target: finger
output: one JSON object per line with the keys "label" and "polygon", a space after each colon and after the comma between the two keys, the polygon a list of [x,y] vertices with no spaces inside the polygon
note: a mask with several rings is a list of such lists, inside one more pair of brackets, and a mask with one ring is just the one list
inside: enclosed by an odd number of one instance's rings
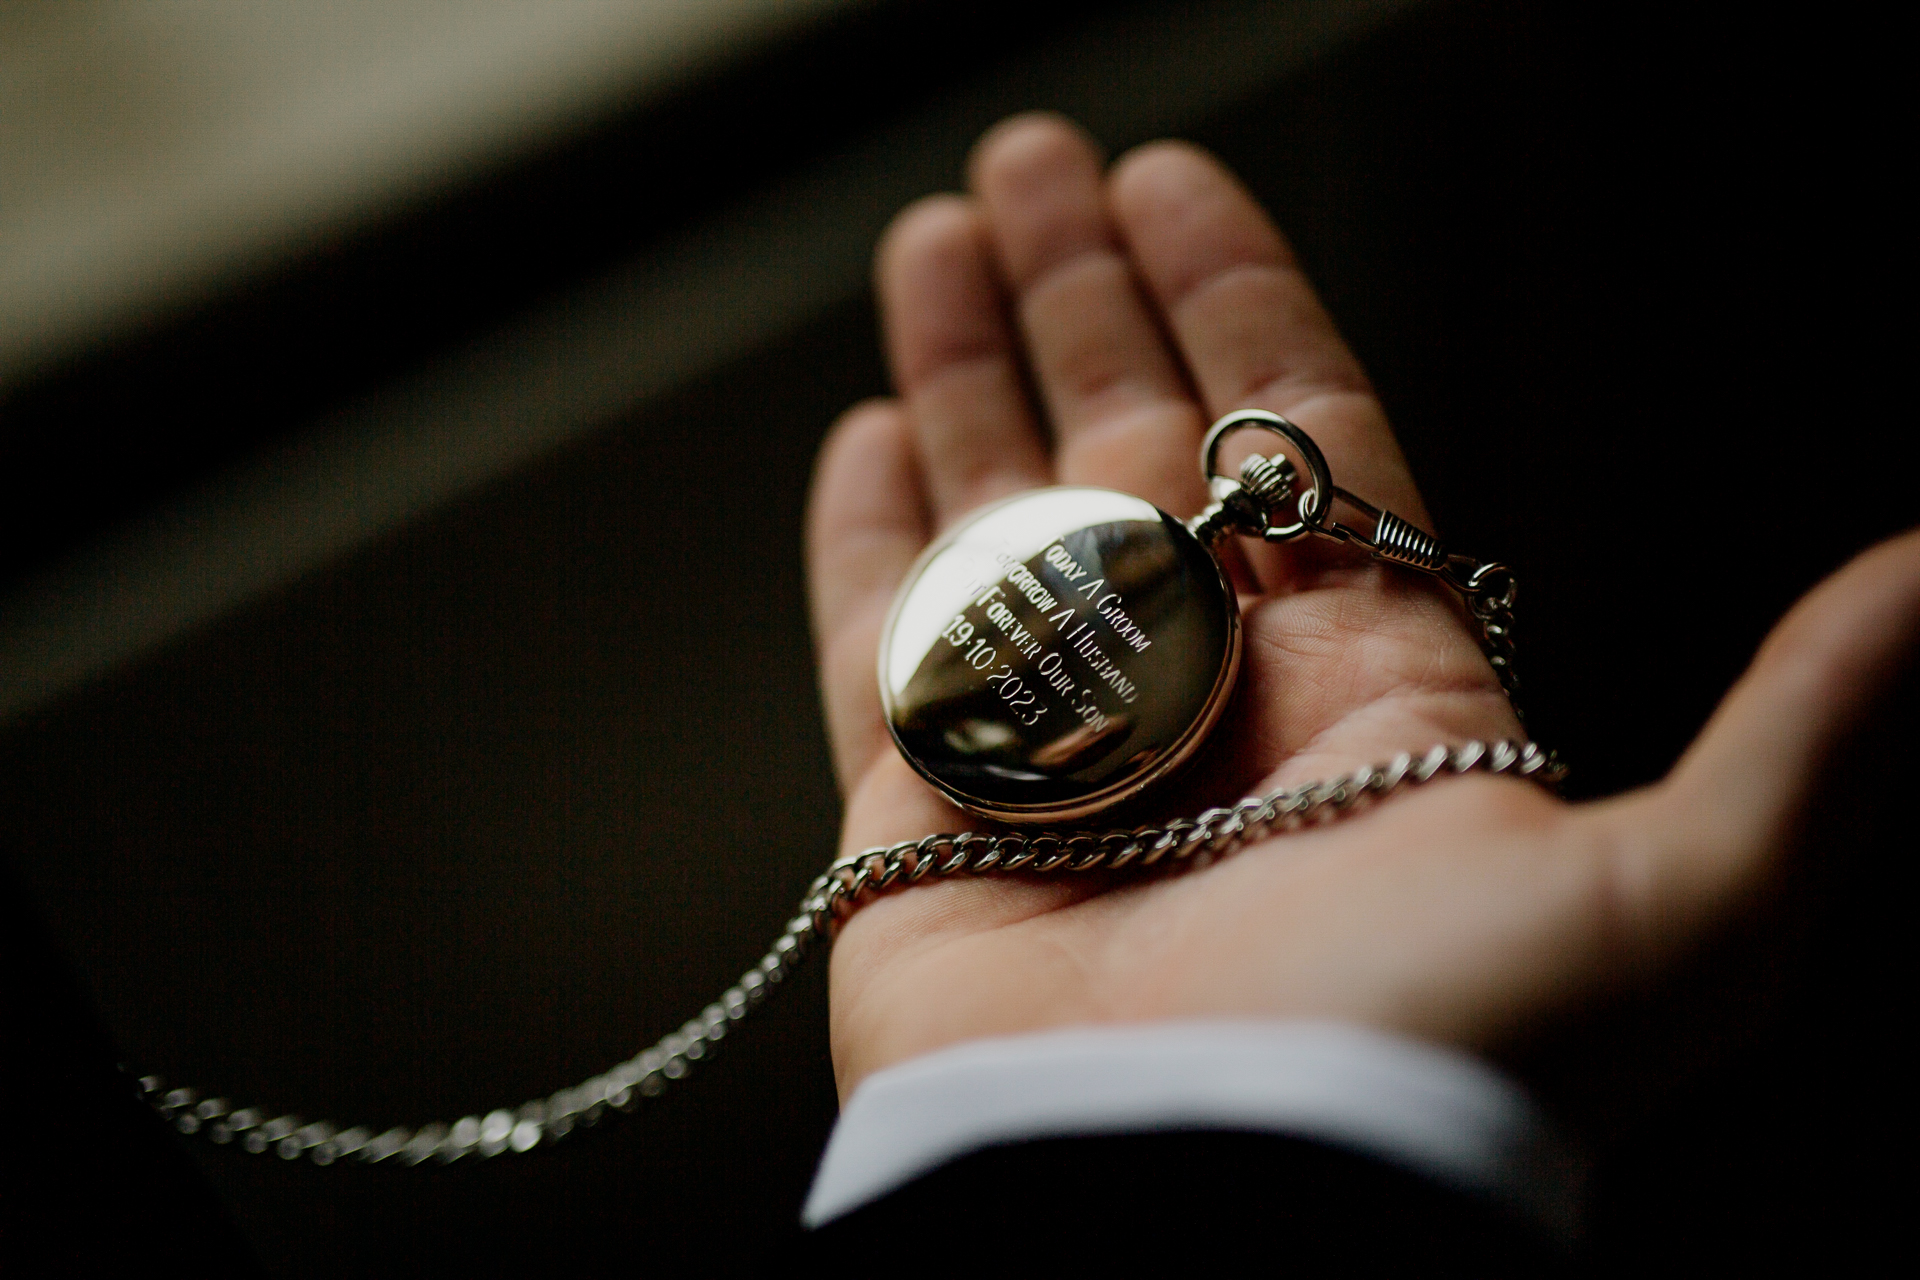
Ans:
{"label": "finger", "polygon": [[970,171],[1001,271],[1012,289],[1036,384],[1056,440],[1056,467],[1062,481],[1105,485],[1138,494],[1176,513],[1191,513],[1204,502],[1193,456],[1205,425],[1178,363],[1141,292],[1108,213],[1100,155],[1089,137],[1056,115],[1017,116],[991,131],[976,149]]}
{"label": "finger", "polygon": [[873,401],[850,409],[831,430],[817,464],[808,508],[807,535],[810,604],[829,736],[842,789],[846,790],[888,745],[874,673],[879,633],[896,586],[929,537],[928,521],[910,429],[897,402]]}
{"label": "finger", "polygon": [[935,524],[940,527],[984,502],[1051,481],[1051,465],[1024,390],[1015,337],[1007,317],[1007,302],[993,274],[980,213],[968,200],[939,195],[919,202],[901,213],[884,236],[877,257],[877,278],[887,350],[895,382],[905,402],[924,465],[926,488]]}
{"label": "finger", "polygon": [[1614,805],[1604,816],[1619,835],[1617,881],[1622,887],[1629,944],[1656,957],[1723,912],[1732,899],[1761,882],[1774,865],[1829,755],[1902,665],[1910,661],[1920,632],[1920,532],[1912,532],[1864,553],[1813,590],[1771,633],[1754,662],[1664,784]]}
{"label": "finger", "polygon": [[1292,419],[1313,435],[1327,457],[1337,483],[1422,525],[1431,526],[1402,455],[1359,363],[1347,348],[1276,227],[1243,187],[1212,157],[1184,143],[1157,143],[1138,149],[1118,162],[1109,183],[1109,201],[1133,260],[1167,321],[1211,418],[1239,408],[1262,408]]}

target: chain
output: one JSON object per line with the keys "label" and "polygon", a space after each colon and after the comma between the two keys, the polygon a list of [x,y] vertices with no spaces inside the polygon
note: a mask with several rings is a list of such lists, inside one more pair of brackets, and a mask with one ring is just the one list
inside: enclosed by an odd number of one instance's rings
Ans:
{"label": "chain", "polygon": [[176,1130],[253,1153],[329,1165],[342,1160],[413,1165],[532,1151],[657,1095],[713,1050],[717,1043],[867,900],[894,887],[923,881],[1002,873],[1061,874],[1189,866],[1262,838],[1346,813],[1362,803],[1438,778],[1477,771],[1521,777],[1551,786],[1566,774],[1557,757],[1531,741],[1437,745],[1420,757],[1404,753],[1390,761],[1317,783],[1276,790],[1186,819],[1106,833],[938,834],[841,857],[810,885],[797,911],[763,958],[696,1017],[639,1054],[582,1083],[517,1107],[409,1128],[346,1127],[255,1107],[240,1107],[146,1075],[137,1082],[142,1095]]}
{"label": "chain", "polygon": [[1514,666],[1513,607],[1517,594],[1517,582],[1511,570],[1499,563],[1476,563],[1466,556],[1450,556],[1443,578],[1461,594],[1480,629],[1480,645],[1522,723],[1526,719],[1519,698],[1520,683]]}
{"label": "chain", "polygon": [[[1357,805],[1439,777],[1477,771],[1518,776],[1552,787],[1566,774],[1558,758],[1532,741],[1436,747],[1325,781],[1279,790],[1164,824],[1102,833],[938,834],[841,857],[810,885],[796,913],[762,959],[701,1013],[636,1056],[580,1084],[519,1106],[413,1128],[347,1127],[230,1103],[144,1075],[137,1083],[143,1097],[180,1132],[289,1160],[439,1163],[534,1150],[659,1094],[699,1061],[867,899],[905,883],[998,873],[1061,874],[1190,866],[1277,832],[1346,813]],[[1438,577],[1461,596],[1479,626],[1481,647],[1519,715],[1512,629],[1517,580],[1508,567],[1446,552],[1433,534],[1334,485],[1317,446],[1297,426],[1272,414],[1245,410],[1216,422],[1201,449],[1202,472],[1220,499],[1187,524],[1209,546],[1236,534],[1284,543],[1307,533],[1358,546],[1374,558]],[[1214,469],[1225,436],[1245,428],[1265,430],[1294,442],[1313,477],[1312,490],[1295,500],[1296,469],[1283,457],[1250,456],[1232,482]],[[1336,501],[1351,505],[1373,521],[1371,534],[1330,518]]]}

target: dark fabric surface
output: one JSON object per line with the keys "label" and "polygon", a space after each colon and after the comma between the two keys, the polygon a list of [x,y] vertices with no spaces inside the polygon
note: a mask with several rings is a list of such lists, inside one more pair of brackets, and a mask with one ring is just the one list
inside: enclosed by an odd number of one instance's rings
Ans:
{"label": "dark fabric surface", "polygon": [[8,1117],[7,1141],[0,1148],[0,1273],[14,1276],[143,1274],[151,1271],[211,1277],[264,1274],[227,1212],[157,1117],[136,1097],[133,1080],[116,1067],[114,1053],[86,999],[0,850],[0,954],[7,977],[0,991],[0,1024],[6,1031],[6,1050],[0,1057]]}
{"label": "dark fabric surface", "polygon": [[927,1275],[1029,1272],[1056,1266],[1081,1274],[1101,1268],[1127,1272],[1224,1264],[1249,1271],[1298,1275],[1549,1276],[1569,1273],[1570,1259],[1530,1225],[1487,1201],[1440,1186],[1392,1165],[1307,1141],[1250,1133],[1185,1131],[1038,1141],[991,1148],[953,1162],[811,1233],[805,1248],[824,1265],[848,1275],[864,1267],[908,1267]]}

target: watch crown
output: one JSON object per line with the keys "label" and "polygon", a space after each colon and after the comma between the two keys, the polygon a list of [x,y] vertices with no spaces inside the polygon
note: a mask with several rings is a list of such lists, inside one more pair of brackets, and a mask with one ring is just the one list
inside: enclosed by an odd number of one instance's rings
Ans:
{"label": "watch crown", "polygon": [[1282,455],[1269,459],[1253,453],[1241,465],[1239,478],[1242,489],[1262,506],[1270,511],[1291,496],[1297,475],[1294,465]]}

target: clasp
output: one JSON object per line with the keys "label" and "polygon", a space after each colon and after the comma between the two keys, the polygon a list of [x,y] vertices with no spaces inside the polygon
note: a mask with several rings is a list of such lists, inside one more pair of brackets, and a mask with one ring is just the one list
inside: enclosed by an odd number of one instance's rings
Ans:
{"label": "clasp", "polygon": [[[1244,410],[1224,416],[1211,427],[1200,450],[1201,472],[1217,502],[1188,524],[1195,534],[1213,542],[1233,532],[1280,544],[1309,533],[1361,547],[1377,558],[1446,577],[1450,558],[1436,537],[1396,514],[1375,506],[1334,483],[1324,455],[1310,436],[1292,422],[1268,411]],[[1244,430],[1262,430],[1291,444],[1304,465],[1311,484],[1295,496],[1291,482],[1295,470],[1285,458],[1250,457],[1236,479],[1219,471],[1219,454],[1228,438]],[[1345,504],[1364,517],[1362,527],[1333,518],[1337,504]],[[1289,482],[1283,490],[1271,480],[1283,474]]]}

